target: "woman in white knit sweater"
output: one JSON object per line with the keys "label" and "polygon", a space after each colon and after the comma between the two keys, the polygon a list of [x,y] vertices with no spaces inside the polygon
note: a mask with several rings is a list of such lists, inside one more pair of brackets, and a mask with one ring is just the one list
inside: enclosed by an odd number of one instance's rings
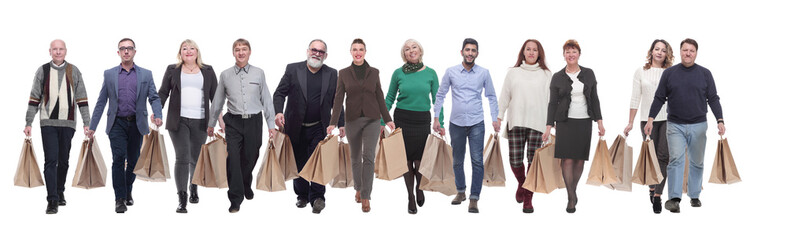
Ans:
{"label": "woman in white knit sweater", "polygon": [[[647,122],[648,116],[657,86],[665,69],[671,66],[674,57],[671,47],[665,40],[659,39],[653,41],[647,55],[647,63],[641,68],[637,68],[634,75],[630,108],[630,113],[628,125],[624,130],[626,137],[633,127],[633,123],[639,107],[642,109],[640,129],[642,130]],[[667,117],[666,108],[662,108],[654,120],[651,138],[653,140],[661,172],[665,180],[667,176],[666,168],[669,162],[666,132],[666,123]],[[666,181],[662,181],[659,185],[650,185],[649,194],[650,199],[654,213],[660,213],[662,208],[660,197]],[[646,137],[644,131],[642,131],[643,141]]]}
{"label": "woman in white knit sweater", "polygon": [[545,129],[549,90],[552,75],[545,63],[545,56],[543,48],[539,41],[530,38],[523,45],[519,52],[517,61],[514,67],[510,68],[506,76],[499,100],[499,112],[498,121],[504,120],[508,109],[507,124],[503,136],[509,140],[509,154],[511,167],[518,181],[516,196],[516,201],[523,204],[523,213],[533,213],[532,198],[533,192],[521,187],[525,180],[526,169],[523,160],[525,152],[527,153],[528,169],[533,157],[534,153],[542,144],[541,136]]}

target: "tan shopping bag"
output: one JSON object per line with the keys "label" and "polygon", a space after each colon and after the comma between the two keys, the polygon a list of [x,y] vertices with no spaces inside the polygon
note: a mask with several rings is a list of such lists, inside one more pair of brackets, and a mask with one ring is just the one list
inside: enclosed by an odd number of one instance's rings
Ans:
{"label": "tan shopping bag", "polygon": [[268,144],[263,158],[264,161],[258,172],[257,177],[256,188],[260,190],[271,192],[281,191],[286,190],[285,183],[284,174],[280,167],[279,162],[275,155],[276,150],[271,139]]}
{"label": "tan shopping bag", "polygon": [[633,148],[627,145],[625,136],[618,135],[609,150],[613,167],[615,171],[615,175],[619,181],[619,183],[610,184],[605,186],[613,190],[630,191],[632,190]]}
{"label": "tan shopping bag", "polygon": [[401,176],[408,171],[406,154],[403,137],[401,132],[401,128],[396,128],[392,133],[386,133],[385,137],[380,140],[380,146],[379,144],[375,160],[375,172],[377,178],[385,180],[393,180]]}
{"label": "tan shopping bag", "polygon": [[95,140],[95,138],[91,139],[86,139],[83,141],[76,170],[72,182],[72,186],[75,187],[87,189],[102,187],[106,186],[107,169],[98,145]]}
{"label": "tan shopping bag", "polygon": [[331,181],[331,186],[335,188],[342,188],[353,187],[354,183],[351,158],[350,153],[350,148],[349,144],[339,140],[339,163],[338,161],[339,168],[339,172],[337,176]]}
{"label": "tan shopping bag", "polygon": [[36,156],[32,144],[32,138],[25,138],[20,156],[18,163],[17,169],[14,178],[14,185],[17,186],[32,188],[44,185],[44,181],[39,167],[37,163]]}
{"label": "tan shopping bag", "polygon": [[150,128],[150,133],[143,137],[142,147],[138,161],[133,171],[137,178],[141,180],[155,182],[164,182],[170,178],[169,167],[165,143],[163,135],[159,133],[158,128]]}
{"label": "tan shopping bag", "polygon": [[419,169],[419,171],[422,175],[419,189],[429,191],[439,192],[445,195],[450,196],[457,194],[453,164],[452,147],[442,138],[434,134],[430,134],[427,140]]}
{"label": "tan shopping bag", "polygon": [[228,188],[226,166],[227,157],[226,139],[217,133],[214,134],[215,138],[207,143],[202,145],[200,153],[191,183],[205,187],[214,188]]}
{"label": "tan shopping bag", "polygon": [[497,133],[490,135],[484,149],[484,171],[483,186],[505,186],[505,171],[503,165],[502,154],[501,154],[499,137]]}
{"label": "tan shopping bag", "polygon": [[712,168],[709,183],[728,184],[736,183],[741,181],[741,178],[739,174],[730,149],[728,142],[726,138],[723,138],[718,141],[716,154],[714,162]]}
{"label": "tan shopping bag", "polygon": [[608,148],[605,140],[599,139],[596,149],[588,176],[587,183],[588,184],[597,186],[604,185],[619,183],[620,179],[616,176],[614,167],[611,161],[611,155]]}
{"label": "tan shopping bag", "polygon": [[562,175],[561,161],[554,158],[554,144],[555,138],[552,134],[552,140],[543,147],[536,150],[533,161],[527,173],[527,177],[522,187],[534,192],[549,193],[556,189],[565,188],[565,184]]}
{"label": "tan shopping bag", "polygon": [[639,157],[635,168],[633,173],[632,182],[643,185],[652,185],[659,184],[664,178],[660,170],[659,165],[655,151],[654,142],[647,136],[646,141],[642,142],[642,145]]}
{"label": "tan shopping bag", "polygon": [[324,185],[328,184],[339,172],[339,157],[338,138],[333,135],[328,135],[325,139],[319,142],[319,143],[310,157],[307,162],[299,173],[299,176],[308,181]]}
{"label": "tan shopping bag", "polygon": [[279,160],[279,165],[285,177],[285,181],[293,179],[298,178],[298,172],[295,158],[294,154],[294,150],[292,146],[291,140],[288,135],[278,129],[277,132],[273,138],[273,142],[277,159]]}

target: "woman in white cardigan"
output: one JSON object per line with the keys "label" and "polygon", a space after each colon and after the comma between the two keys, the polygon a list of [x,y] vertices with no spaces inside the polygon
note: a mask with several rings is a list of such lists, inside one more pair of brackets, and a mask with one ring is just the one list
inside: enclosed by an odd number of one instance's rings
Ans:
{"label": "woman in white cardigan", "polygon": [[[640,128],[642,130],[647,122],[648,116],[657,86],[665,69],[671,66],[674,58],[672,49],[666,40],[658,39],[653,41],[647,55],[647,63],[641,68],[637,68],[633,80],[632,94],[630,106],[630,113],[628,125],[624,130],[626,137],[633,127],[633,123],[639,107],[642,109]],[[651,138],[654,143],[654,145],[661,172],[665,180],[667,176],[666,168],[669,162],[666,132],[666,123],[667,117],[666,108],[662,108],[654,120]],[[654,213],[660,213],[662,209],[660,197],[666,181],[662,181],[661,183],[649,186],[649,195]],[[642,131],[643,141],[646,137],[644,131]]]}
{"label": "woman in white cardigan", "polygon": [[[499,110],[498,122],[506,118],[507,122],[503,137],[508,138],[510,164],[518,183],[515,197],[517,202],[523,203],[523,213],[533,213],[532,198],[533,192],[521,187],[525,180],[525,174],[532,161],[534,153],[542,144],[542,134],[545,130],[549,90],[552,75],[545,63],[545,56],[543,48],[539,41],[530,38],[523,45],[519,52],[517,61],[514,67],[510,68],[507,73],[499,100]],[[523,160],[525,153],[527,154],[528,168],[525,168]]]}

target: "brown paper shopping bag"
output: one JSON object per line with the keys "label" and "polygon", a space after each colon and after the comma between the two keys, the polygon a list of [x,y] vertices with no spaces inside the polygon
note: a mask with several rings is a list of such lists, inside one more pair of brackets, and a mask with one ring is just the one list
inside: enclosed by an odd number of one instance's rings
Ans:
{"label": "brown paper shopping bag", "polygon": [[285,181],[293,179],[298,178],[298,172],[294,154],[294,150],[292,146],[291,140],[288,135],[281,131],[278,130],[273,139],[274,148],[276,149],[276,157],[279,161],[279,165],[282,170],[285,177]]}
{"label": "brown paper shopping bag", "polygon": [[260,190],[271,192],[281,191],[286,190],[285,184],[285,180],[283,172],[280,167],[279,162],[275,155],[276,150],[274,146],[272,139],[268,144],[263,158],[264,161],[258,172],[257,177],[256,188]]}
{"label": "brown paper shopping bag", "polygon": [[457,194],[453,164],[452,147],[442,138],[434,134],[430,134],[426,143],[419,170],[422,175],[419,189],[429,191],[439,192],[445,195],[450,196]]}
{"label": "brown paper shopping bag", "polygon": [[73,187],[88,189],[103,187],[106,185],[107,172],[107,168],[106,166],[99,148],[94,138],[92,139],[86,139],[83,141],[77,166],[72,182]]}
{"label": "brown paper shopping bag", "polygon": [[398,128],[380,140],[380,146],[379,144],[375,160],[375,172],[377,178],[385,180],[393,180],[401,176],[408,171],[406,155],[403,137],[401,132],[401,128]]}
{"label": "brown paper shopping bag", "polygon": [[195,171],[192,180],[192,184],[196,184],[204,187],[213,188],[228,188],[226,166],[227,156],[226,139],[217,133],[214,134],[215,138],[202,146]]}
{"label": "brown paper shopping bag", "polygon": [[352,164],[350,154],[350,148],[349,144],[339,140],[339,159],[338,163],[339,167],[339,172],[335,178],[331,182],[331,186],[335,188],[343,188],[352,187],[354,184],[352,168]]}
{"label": "brown paper shopping bag", "polygon": [[739,174],[730,149],[728,142],[726,138],[723,138],[718,141],[716,154],[712,168],[709,183],[728,184],[736,183],[741,181],[741,178]]}
{"label": "brown paper shopping bag", "polygon": [[483,186],[505,186],[505,173],[503,165],[502,154],[501,154],[499,137],[497,133],[490,135],[484,149],[484,171]]}
{"label": "brown paper shopping bag", "polygon": [[633,173],[632,182],[643,185],[652,185],[659,184],[664,178],[661,173],[653,141],[647,136],[646,141],[643,141],[639,157],[635,168]]}
{"label": "brown paper shopping bag", "polygon": [[552,140],[543,147],[536,150],[533,161],[527,173],[527,177],[521,187],[522,187],[534,192],[549,193],[556,189],[565,188],[565,184],[562,175],[561,161],[554,158],[554,134]]}
{"label": "brown paper shopping bag", "polygon": [[299,173],[299,176],[308,181],[324,185],[328,184],[339,172],[339,154],[338,137],[329,134],[326,139],[322,140],[317,146],[305,165]]}
{"label": "brown paper shopping bag", "polygon": [[619,183],[620,179],[616,176],[614,167],[611,161],[611,155],[608,148],[605,140],[599,139],[593,159],[593,161],[588,175],[587,184],[598,186]]}
{"label": "brown paper shopping bag", "polygon": [[140,156],[133,172],[137,175],[137,179],[154,182],[164,182],[170,178],[168,159],[166,152],[166,148],[163,135],[159,133],[158,128],[151,128],[148,135],[144,136]]}
{"label": "brown paper shopping bag", "polygon": [[625,136],[618,135],[613,143],[610,147],[609,150],[613,167],[615,172],[615,175],[620,182],[611,184],[605,186],[613,190],[630,191],[632,190],[633,148],[627,145]]}
{"label": "brown paper shopping bag", "polygon": [[25,138],[20,156],[18,163],[17,169],[14,178],[14,185],[17,186],[32,188],[44,185],[44,181],[39,167],[37,163],[36,157],[32,143],[32,138]]}

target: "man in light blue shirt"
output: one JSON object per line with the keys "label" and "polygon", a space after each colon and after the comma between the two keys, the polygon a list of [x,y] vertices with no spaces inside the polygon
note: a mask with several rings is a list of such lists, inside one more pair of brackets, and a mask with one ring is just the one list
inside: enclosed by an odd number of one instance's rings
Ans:
{"label": "man in light blue shirt", "polygon": [[[463,43],[461,54],[464,60],[461,64],[447,69],[439,88],[433,110],[437,114],[433,116],[438,116],[443,105],[447,92],[451,87],[453,98],[449,129],[453,151],[455,181],[458,193],[451,204],[458,205],[466,199],[465,194],[466,187],[464,169],[465,148],[469,139],[472,173],[469,212],[478,213],[477,202],[479,198],[484,174],[483,157],[483,143],[485,132],[482,102],[482,90],[488,99],[495,132],[499,132],[500,124],[497,120],[498,109],[496,96],[492,80],[488,70],[479,66],[475,65],[474,61],[478,55],[478,42],[471,38],[466,38]],[[440,125],[436,117],[432,129],[444,136],[446,131]]]}

